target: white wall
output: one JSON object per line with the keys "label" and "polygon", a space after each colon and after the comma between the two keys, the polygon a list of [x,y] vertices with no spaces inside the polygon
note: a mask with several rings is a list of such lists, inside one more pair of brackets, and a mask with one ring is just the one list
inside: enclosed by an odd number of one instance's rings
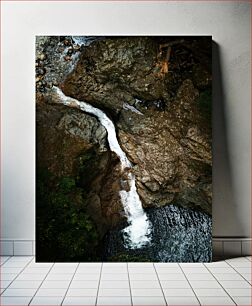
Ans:
{"label": "white wall", "polygon": [[250,4],[230,1],[208,2],[157,2],[95,2],[38,2],[28,1],[8,2],[4,1],[2,5],[2,164],[2,182],[1,231],[3,239],[18,239],[33,240],[35,220],[34,185],[35,157],[35,110],[34,87],[34,69],[35,35],[72,34],[78,35],[87,34],[97,35],[108,34],[143,34],[182,35],[203,34],[212,35],[218,47],[214,49],[214,115],[213,119],[214,135],[214,187],[213,216],[215,236],[250,236],[250,85]]}

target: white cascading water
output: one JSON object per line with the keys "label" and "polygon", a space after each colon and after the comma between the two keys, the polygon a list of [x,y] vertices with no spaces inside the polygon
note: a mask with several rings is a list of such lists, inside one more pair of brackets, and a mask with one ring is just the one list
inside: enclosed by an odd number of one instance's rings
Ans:
{"label": "white cascading water", "polygon": [[108,136],[108,141],[110,149],[117,154],[120,160],[122,169],[127,171],[127,178],[129,185],[129,191],[123,190],[120,191],[120,195],[121,199],[129,224],[123,231],[126,242],[126,247],[133,249],[140,248],[150,243],[151,224],[147,217],[147,216],[142,207],[142,204],[136,189],[135,177],[128,169],[132,168],[132,166],[126,155],[122,150],[118,142],[113,122],[108,118],[104,112],[92,106],[85,102],[79,101],[70,97],[65,96],[63,92],[58,87],[54,87],[53,89],[59,99],[59,103],[72,107],[77,107],[83,111],[96,116],[107,131]]}

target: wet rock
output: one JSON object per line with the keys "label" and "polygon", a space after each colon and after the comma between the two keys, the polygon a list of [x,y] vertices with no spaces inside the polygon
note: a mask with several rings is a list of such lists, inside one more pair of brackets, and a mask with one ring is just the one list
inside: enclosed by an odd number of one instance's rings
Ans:
{"label": "wet rock", "polygon": [[65,47],[66,46],[70,46],[71,44],[71,40],[69,39],[65,39],[64,42]]}
{"label": "wet rock", "polygon": [[44,68],[38,68],[36,72],[38,73],[36,74],[43,75],[46,73],[46,69]]}
{"label": "wet rock", "polygon": [[65,61],[70,61],[71,60],[71,56],[68,55],[64,57]]}
{"label": "wet rock", "polygon": [[[63,39],[58,36],[36,36],[36,64],[38,68],[37,74],[42,75],[45,82],[42,86],[37,84],[37,91],[47,92],[51,88],[51,84],[59,84],[73,68],[77,61],[77,57],[72,56],[73,52],[71,54],[67,54],[69,50],[73,50],[72,43],[71,39]],[[75,51],[80,54],[80,49]]]}
{"label": "wet rock", "polygon": [[47,58],[46,54],[42,53],[40,54],[38,54],[37,58],[42,61],[46,59]]}

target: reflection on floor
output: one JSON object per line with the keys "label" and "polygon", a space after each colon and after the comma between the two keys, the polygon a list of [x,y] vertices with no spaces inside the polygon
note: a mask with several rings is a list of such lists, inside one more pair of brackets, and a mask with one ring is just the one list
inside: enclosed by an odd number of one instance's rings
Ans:
{"label": "reflection on floor", "polygon": [[251,257],[243,257],[205,264],[201,263],[127,263],[35,263],[34,257],[1,257],[1,290],[0,305],[122,305],[126,306],[131,305],[232,305],[251,305]]}

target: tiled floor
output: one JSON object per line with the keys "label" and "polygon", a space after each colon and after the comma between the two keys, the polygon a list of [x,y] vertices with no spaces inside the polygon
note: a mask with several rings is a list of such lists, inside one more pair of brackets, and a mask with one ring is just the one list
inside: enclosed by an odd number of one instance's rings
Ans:
{"label": "tiled floor", "polygon": [[0,305],[104,305],[151,305],[155,306],[170,305],[251,305],[251,257],[244,257],[206,264],[197,263],[118,263],[35,263],[34,257],[1,257],[1,290]]}

